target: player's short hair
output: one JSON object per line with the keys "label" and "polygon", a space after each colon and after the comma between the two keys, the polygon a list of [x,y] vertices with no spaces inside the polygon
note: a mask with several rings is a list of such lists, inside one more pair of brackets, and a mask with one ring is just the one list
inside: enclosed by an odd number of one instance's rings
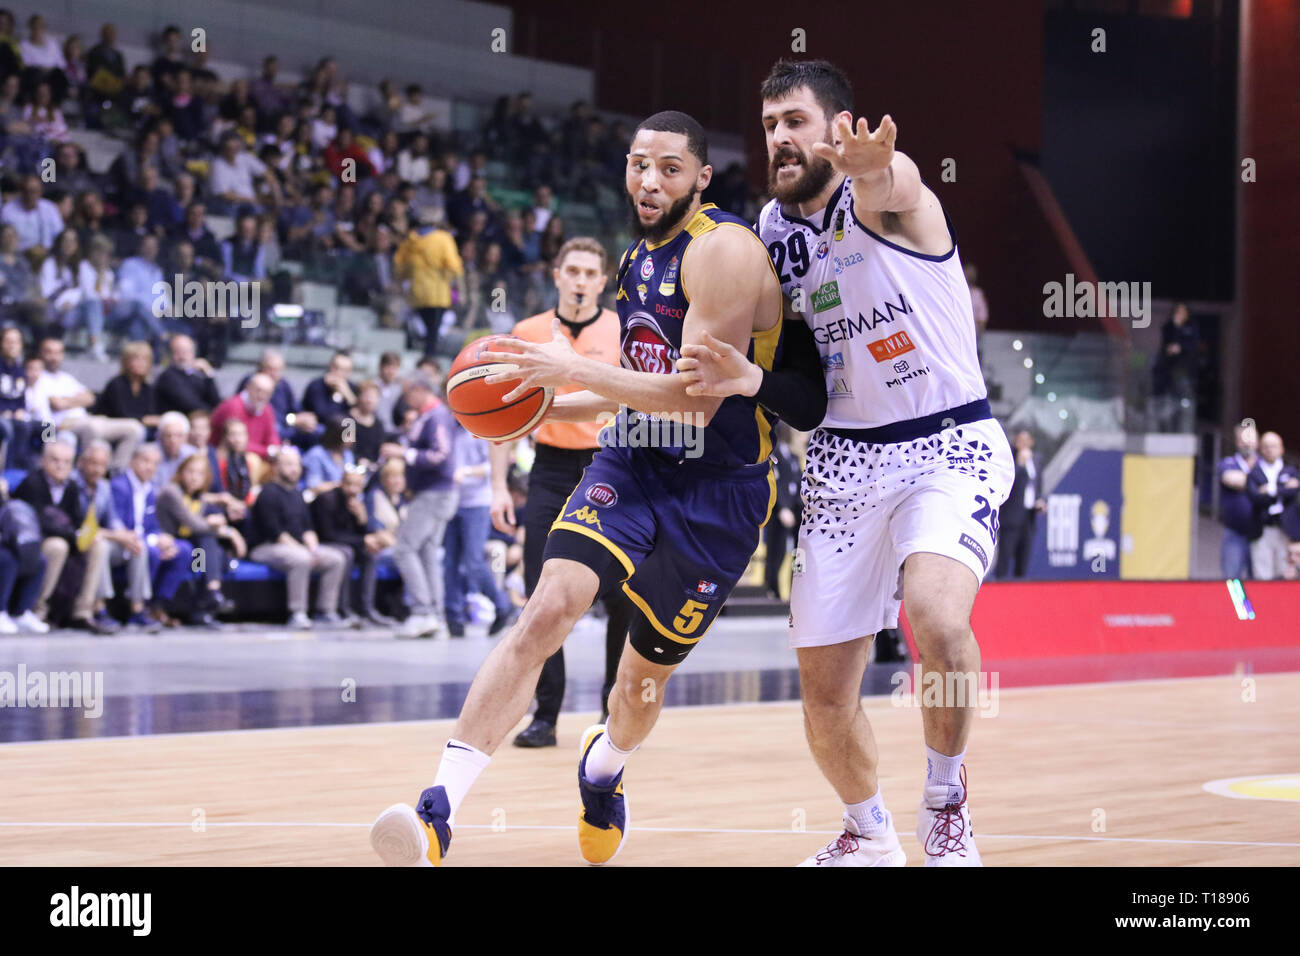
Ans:
{"label": "player's short hair", "polygon": [[706,134],[702,126],[691,116],[679,111],[668,110],[659,112],[648,117],[639,124],[633,134],[645,130],[678,133],[686,136],[688,149],[699,161],[702,166],[708,164],[708,147]]}
{"label": "player's short hair", "polygon": [[783,58],[776,62],[760,87],[761,98],[765,101],[776,100],[784,97],[801,87],[807,87],[822,107],[827,117],[843,111],[853,112],[853,94],[851,84],[844,72],[827,60],[795,60]]}
{"label": "player's short hair", "polygon": [[559,249],[554,260],[554,268],[558,269],[562,267],[567,255],[573,252],[584,252],[598,255],[600,262],[600,269],[603,274],[608,272],[608,257],[605,249],[598,241],[590,237],[581,236],[569,239]]}

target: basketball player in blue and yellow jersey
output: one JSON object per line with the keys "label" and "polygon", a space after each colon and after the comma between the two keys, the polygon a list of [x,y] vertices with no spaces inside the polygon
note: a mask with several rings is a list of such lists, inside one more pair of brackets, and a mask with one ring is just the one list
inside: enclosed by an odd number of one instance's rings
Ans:
{"label": "basketball player in blue and yellow jersey", "polygon": [[[434,779],[415,808],[399,804],[382,813],[371,829],[372,846],[390,865],[440,864],[450,843],[456,812],[493,752],[526,712],[541,668],[597,596],[621,587],[637,609],[608,704],[609,718],[583,734],[579,763],[579,846],[588,863],[605,863],[621,849],[629,827],[623,765],[652,729],[664,698],[664,683],[708,629],[747,565],[775,500],[775,483],[769,461],[773,418],[750,397],[700,398],[689,397],[675,366],[684,343],[701,342],[706,333],[728,343],[762,367],[771,369],[780,343],[782,310],[779,280],[762,242],[744,220],[699,201],[712,176],[704,132],[695,120],[680,112],[661,112],[638,125],[628,155],[626,182],[637,240],[619,260],[617,298],[622,342],[620,367],[578,355],[558,325],[548,343],[510,342],[513,351],[485,352],[483,358],[518,367],[494,379],[519,383],[506,402],[536,386],[580,385],[581,390],[555,398],[550,421],[590,421],[617,415],[601,435],[601,446],[551,529],[540,579],[519,620],[480,667]],[[652,432],[668,439],[648,448],[630,436]],[[667,417],[690,423],[695,431],[659,427]]]}

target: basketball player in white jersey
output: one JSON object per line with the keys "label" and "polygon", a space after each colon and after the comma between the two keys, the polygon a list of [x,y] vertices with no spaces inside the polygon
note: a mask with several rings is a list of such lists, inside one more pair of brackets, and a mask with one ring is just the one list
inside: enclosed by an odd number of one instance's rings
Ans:
{"label": "basketball player in white jersey", "polygon": [[[947,216],[910,159],[894,149],[897,128],[888,115],[873,133],[864,118],[853,127],[851,88],[843,73],[826,61],[780,61],[761,87],[772,199],[761,212],[758,228],[777,268],[783,292],[810,328],[820,354],[828,400],[825,420],[811,435],[802,491],[805,507],[792,592],[791,641],[798,653],[807,738],[818,765],[845,804],[844,833],[803,865],[903,865],[906,859],[878,785],[876,745],[859,697],[871,637],[880,629],[896,627],[902,598],[919,652],[924,689],[937,679],[947,697],[922,711],[927,760],[925,789],[916,832],[928,866],[980,866],[967,805],[963,761],[976,702],[974,691],[981,658],[969,621],[977,590],[994,552],[998,510],[1012,484],[1014,468],[1005,434],[990,413],[977,355],[970,295]],[[708,341],[683,348],[678,370],[690,377],[689,394],[753,395],[779,415],[796,390],[748,362],[735,348]]]}

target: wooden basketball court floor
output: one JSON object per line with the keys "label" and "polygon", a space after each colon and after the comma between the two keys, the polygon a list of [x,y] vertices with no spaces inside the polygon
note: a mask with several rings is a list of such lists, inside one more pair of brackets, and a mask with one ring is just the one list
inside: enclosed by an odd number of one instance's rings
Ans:
{"label": "wooden basketball court floor", "polygon": [[[977,718],[967,762],[975,830],[986,865],[1289,865],[1300,860],[1300,673],[1231,676],[1000,690],[996,716]],[[18,743],[0,746],[0,865],[368,865],[378,863],[367,843],[368,824],[378,811],[398,800],[413,801],[430,782],[450,720]],[[630,762],[626,779],[633,827],[616,865],[782,866],[795,864],[839,833],[839,805],[806,751],[798,702],[666,708],[652,737]],[[587,715],[563,714],[559,748],[529,751],[503,745],[460,813],[448,866],[576,865],[576,745]],[[895,706],[887,696],[864,700],[882,755],[882,786],[912,866],[924,861],[913,833],[924,765],[919,709]],[[1273,799],[1238,799],[1205,789],[1208,782],[1247,777],[1282,778],[1236,789]]]}

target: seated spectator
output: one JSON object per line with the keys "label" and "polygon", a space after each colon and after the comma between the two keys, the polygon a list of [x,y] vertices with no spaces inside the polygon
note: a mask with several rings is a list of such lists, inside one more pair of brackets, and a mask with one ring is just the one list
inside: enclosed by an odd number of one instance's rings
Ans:
{"label": "seated spectator", "polygon": [[65,72],[66,64],[59,42],[47,33],[44,18],[39,14],[33,14],[28,21],[29,37],[19,45],[28,89],[34,88],[39,82],[53,87],[53,98],[60,102],[68,96],[68,84]]}
{"label": "seated spectator", "polygon": [[21,330],[9,325],[0,334],[0,444],[4,445],[0,458],[5,468],[29,469],[35,448],[40,442],[41,423],[29,419],[26,404],[27,381],[24,368],[23,355],[24,344]]}
{"label": "seated spectator", "polygon": [[157,444],[160,454],[160,460],[154,479],[155,488],[160,491],[163,486],[169,483],[183,462],[198,452],[198,448],[189,441],[190,433],[190,423],[188,418],[180,412],[172,411],[161,415],[158,425],[158,440]]}
{"label": "seated spectator", "polygon": [[39,284],[26,255],[21,254],[18,248],[19,240],[17,230],[10,224],[6,223],[0,227],[0,319],[20,322],[36,330],[42,326],[46,309],[40,294]]}
{"label": "seated spectator", "polygon": [[93,414],[116,419],[134,419],[141,422],[147,429],[158,426],[160,414],[154,385],[149,382],[149,376],[152,369],[152,350],[147,342],[128,342],[122,349],[120,360],[121,372],[106,383],[91,410]]}
{"label": "seated spectator", "polygon": [[[396,167],[401,182],[423,183],[430,179],[431,167],[429,156],[429,136],[423,132],[417,132],[408,145],[397,154]],[[445,170],[443,177],[445,182]]]}
{"label": "seated spectator", "polygon": [[287,578],[287,601],[290,614],[289,627],[310,628],[313,621],[306,614],[310,577],[313,572],[321,572],[316,605],[318,622],[332,626],[342,623],[338,610],[342,584],[347,578],[350,566],[350,554],[337,546],[322,544],[314,529],[308,507],[298,489],[302,466],[300,455],[293,446],[283,446],[276,458],[272,480],[264,485],[253,506],[251,525],[254,531],[249,558],[283,572]]}
{"label": "seated spectator", "polygon": [[184,68],[181,31],[176,25],[168,25],[160,37],[161,49],[149,68],[155,83],[167,89],[173,89],[176,77]]}
{"label": "seated spectator", "polygon": [[218,279],[223,275],[223,258],[219,242],[205,224],[206,206],[201,202],[193,202],[185,209],[185,218],[183,224],[168,236],[173,243],[186,240],[193,244],[194,256],[193,268],[198,277]]}
{"label": "seated spectator", "polygon": [[260,475],[260,463],[247,451],[248,433],[245,423],[236,417],[226,420],[220,443],[215,449],[217,464],[215,479],[216,491],[223,496],[221,502],[229,520],[237,526],[243,528],[250,502],[257,488]]}
{"label": "seated spectator", "polygon": [[154,234],[148,223],[148,207],[142,202],[133,202],[126,207],[125,215],[119,218],[115,225],[108,231],[115,250],[123,257],[136,255],[146,238]]}
{"label": "seated spectator", "polygon": [[51,629],[32,610],[38,600],[45,573],[45,562],[41,552],[42,540],[38,518],[34,509],[24,501],[9,500],[0,505],[0,635],[26,633],[45,634]]}
{"label": "seated spectator", "polygon": [[261,117],[269,117],[290,110],[293,106],[291,95],[276,83],[278,71],[278,60],[274,55],[263,58],[261,76],[249,83],[249,97],[257,107]]}
{"label": "seated spectator", "polygon": [[381,422],[386,427],[398,427],[399,423],[394,417],[395,407],[402,394],[403,384],[401,377],[401,357],[395,352],[385,352],[380,356],[379,371],[377,384],[380,395],[376,412]]}
{"label": "seated spectator", "polygon": [[73,218],[66,223],[76,230],[80,245],[87,249],[95,236],[107,231],[105,206],[99,194],[93,187],[80,191],[75,201]]}
{"label": "seated spectator", "polygon": [[117,546],[111,551],[111,563],[115,566],[126,564],[128,568],[128,596],[131,606],[129,625],[152,630],[156,621],[168,627],[181,623],[169,613],[166,606],[176,595],[181,586],[191,575],[192,546],[163,532],[157,520],[157,495],[153,481],[161,456],[154,445],[143,445],[136,449],[128,468],[109,481],[115,508],[124,528],[134,534],[134,541],[143,544],[145,561],[133,549]]}
{"label": "seated spectator", "polygon": [[79,273],[77,233],[66,228],[55,241],[55,247],[40,265],[40,293],[47,303],[47,322],[69,332],[84,325],[90,337],[90,355],[98,362],[108,362],[108,352],[104,350],[104,307],[98,298],[87,296],[79,281]]}
{"label": "seated spectator", "polygon": [[375,381],[368,380],[362,384],[358,390],[358,403],[351,411],[355,441],[353,451],[359,464],[368,466],[378,464],[381,446],[389,439],[389,431],[379,417],[380,387]]}
{"label": "seated spectator", "polygon": [[40,178],[32,173],[22,177],[18,195],[0,207],[0,220],[11,225],[17,230],[19,237],[18,251],[23,252],[35,249],[41,254],[53,247],[55,241],[64,230],[64,223],[55,203],[42,195],[43,187]]}
{"label": "seated spectator", "polygon": [[321,495],[337,487],[347,469],[355,467],[353,428],[338,417],[327,420],[321,443],[308,451],[303,457],[303,466],[305,474],[305,489],[313,495]]}
{"label": "seated spectator", "polygon": [[[372,482],[363,496],[369,518],[366,545],[374,560],[372,567],[376,573],[380,563],[392,564],[398,528],[407,515],[409,500],[406,485],[406,462],[400,458],[389,458],[379,470],[377,481]],[[376,575],[364,569],[362,576],[361,612],[365,618],[382,626],[392,627],[395,623],[392,619],[377,612],[375,601]]]}
{"label": "seated spectator", "polygon": [[[341,126],[333,139],[324,149],[323,156],[326,166],[335,177],[339,177],[345,182],[355,182],[362,178],[377,176],[377,171],[366,151],[357,144],[351,130]],[[344,176],[345,169],[349,172],[349,177]],[[347,165],[350,160],[351,166]]]}
{"label": "seated spectator", "polygon": [[191,143],[206,136],[211,123],[210,111],[206,109],[204,101],[195,88],[195,78],[189,69],[182,69],[175,73],[175,91],[163,97],[163,110],[162,115],[170,119],[180,140]]}
{"label": "seated spectator", "polygon": [[[147,234],[142,236],[134,254],[124,259],[119,268],[117,278],[117,300],[108,313],[109,326],[122,331],[131,338],[149,341],[156,353],[166,330],[163,319],[154,312],[159,296],[154,289],[164,282],[163,272],[157,262],[159,246],[157,237]],[[172,298],[169,288],[165,294],[167,309],[169,313]]]}
{"label": "seated spectator", "polygon": [[188,414],[187,418],[190,424],[189,443],[208,458],[211,479],[209,491],[215,494],[223,491],[220,483],[218,449],[212,444],[211,415],[206,409],[198,408]]}
{"label": "seated spectator", "polygon": [[357,403],[356,386],[348,380],[353,368],[353,360],[347,351],[338,351],[332,357],[326,373],[308,383],[304,391],[302,403],[304,411],[312,413],[319,422],[348,417],[352,406]]}
{"label": "seated spectator", "polygon": [[158,377],[156,384],[160,411],[177,411],[189,415],[197,410],[212,411],[221,401],[212,368],[205,360],[197,358],[194,340],[188,336],[179,334],[172,337],[169,343],[170,363]]}
{"label": "seated spectator", "polygon": [[258,189],[254,180],[267,175],[266,166],[255,156],[245,150],[243,141],[236,133],[227,133],[221,140],[218,154],[211,162],[208,185],[208,196],[221,201],[225,208],[231,211],[240,206],[258,206]]}
{"label": "seated spectator", "polygon": [[139,131],[132,146],[117,155],[108,169],[109,184],[108,189],[109,196],[121,207],[136,202],[143,169],[151,166],[157,168],[160,163],[159,149],[161,140],[157,131],[150,124]]}
{"label": "seated spectator", "polygon": [[268,375],[257,373],[250,377],[242,390],[219,404],[212,414],[212,429],[214,434],[222,434],[226,421],[233,418],[243,421],[248,431],[248,451],[265,462],[275,457],[275,450],[280,448],[280,438],[277,430],[274,412],[269,403],[274,386]]}
{"label": "seated spectator", "polygon": [[[284,376],[285,362],[283,355],[274,349],[265,349],[260,357],[258,372],[269,377],[274,384],[270,401],[277,423],[277,430],[282,440],[291,442],[300,448],[309,448],[318,441],[318,432],[321,428],[314,413],[301,409],[294,395],[292,387]],[[243,390],[251,375],[241,380],[238,387]]]}
{"label": "seated spectator", "polygon": [[195,454],[186,458],[172,479],[159,490],[157,505],[159,524],[163,531],[191,544],[195,552],[204,555],[202,571],[206,585],[201,605],[202,610],[211,614],[233,613],[234,607],[226,598],[222,590],[223,575],[231,555],[242,560],[247,552],[243,536],[229,521],[219,499],[209,491],[212,480],[207,455]]}
{"label": "seated spectator", "polygon": [[116,26],[112,23],[106,23],[101,27],[100,42],[88,51],[86,59],[87,86],[90,95],[86,95],[86,103],[92,104],[117,101],[125,91],[127,77],[124,57],[116,45],[117,39]]}
{"label": "seated spectator", "polygon": [[[68,626],[101,634],[115,633],[118,627],[103,613],[94,613],[103,562],[107,560],[107,544],[98,537],[96,524],[84,525],[94,514],[71,476],[74,452],[71,444],[57,440],[44,445],[40,467],[29,472],[14,491],[14,497],[29,504],[36,512],[42,537],[41,551],[45,561],[45,573],[33,613],[51,627],[61,622],[69,605]],[[53,600],[57,588],[63,600]]]}
{"label": "seated spectator", "polygon": [[62,142],[55,149],[55,155],[58,187],[66,194],[80,195],[88,193],[98,195],[98,185],[86,167],[85,157],[80,147],[73,142]]}
{"label": "seated spectator", "polygon": [[[114,555],[126,554],[125,561],[140,563],[137,572],[148,576],[148,555],[143,543],[133,531],[125,528],[118,515],[113,492],[107,477],[111,449],[106,442],[96,440],[87,444],[78,458],[78,467],[73,476],[81,491],[88,511],[82,532],[89,534],[93,527],[96,544],[105,551],[101,562],[100,580],[95,594],[94,615],[96,619],[109,621],[104,605],[117,594],[112,573]],[[150,622],[146,629],[152,632],[162,629],[158,622]]]}
{"label": "seated spectator", "polygon": [[[370,530],[370,517],[363,495],[366,480],[364,470],[350,465],[338,484],[312,501],[310,508],[313,523],[323,545],[332,545],[346,552],[352,565],[360,568],[361,613],[366,618],[377,623],[393,623],[377,614],[374,602],[375,598],[378,556],[384,550],[386,538],[379,533]],[[348,579],[345,579],[339,612],[345,619],[351,618],[354,605],[349,594]]]}
{"label": "seated spectator", "polygon": [[221,243],[225,278],[242,282],[266,280],[267,276],[265,259],[258,240],[257,232],[258,226],[257,217],[250,212],[241,212],[236,221],[236,230],[232,237]]}
{"label": "seated spectator", "polygon": [[66,353],[61,340],[47,337],[40,345],[40,354],[44,369],[35,383],[28,390],[28,410],[34,419],[52,424],[58,432],[73,434],[81,445],[98,438],[107,441],[114,446],[113,467],[126,468],[137,445],[144,439],[145,427],[139,420],[90,414],[86,411],[97,401],[94,394],[72,375],[61,368]]}

